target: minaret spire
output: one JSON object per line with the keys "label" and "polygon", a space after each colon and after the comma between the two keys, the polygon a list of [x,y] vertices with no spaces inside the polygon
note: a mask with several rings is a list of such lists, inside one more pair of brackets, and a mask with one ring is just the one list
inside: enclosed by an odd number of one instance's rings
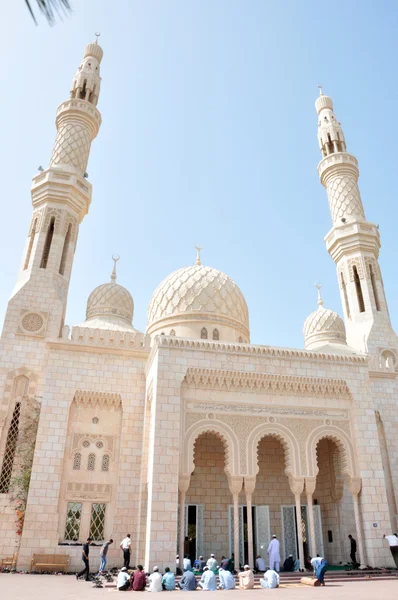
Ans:
{"label": "minaret spire", "polygon": [[376,347],[382,334],[385,338],[390,331],[392,340],[396,338],[391,326],[378,259],[380,245],[379,232],[375,224],[367,223],[358,185],[359,172],[357,159],[346,151],[346,142],[341,124],[336,119],[332,99],[323,93],[322,86],[320,90],[320,94],[315,103],[318,116],[318,140],[322,158],[318,166],[319,177],[327,192],[333,226],[325,239],[328,251],[336,264],[347,333],[347,341],[349,345],[363,351],[372,351],[372,346]]}
{"label": "minaret spire", "polygon": [[35,321],[44,323],[36,337],[57,337],[63,325],[69,284],[79,227],[90,206],[92,189],[86,171],[91,144],[98,132],[101,124],[101,115],[96,107],[100,91],[100,65],[103,53],[97,39],[85,47],[83,59],[73,79],[69,98],[59,105],[56,117],[57,134],[49,166],[45,171],[41,166],[34,177],[31,191],[32,195],[33,213],[17,283],[9,302],[4,325],[3,335],[27,334],[21,320],[20,314],[40,315]]}

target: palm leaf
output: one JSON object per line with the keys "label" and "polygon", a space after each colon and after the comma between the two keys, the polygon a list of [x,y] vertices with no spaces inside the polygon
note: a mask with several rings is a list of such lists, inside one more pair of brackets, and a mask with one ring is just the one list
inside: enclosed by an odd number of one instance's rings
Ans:
{"label": "palm leaf", "polygon": [[[35,0],[38,8],[45,17],[48,23],[52,26],[56,21],[57,17],[62,20],[62,16],[69,13],[71,10],[70,0]],[[37,26],[37,21],[31,5],[32,0],[24,0],[32,17]]]}

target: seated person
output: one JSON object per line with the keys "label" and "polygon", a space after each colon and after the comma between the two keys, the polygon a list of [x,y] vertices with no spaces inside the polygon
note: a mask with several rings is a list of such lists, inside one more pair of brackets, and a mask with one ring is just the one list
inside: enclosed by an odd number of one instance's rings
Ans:
{"label": "seated person", "polygon": [[127,571],[127,567],[123,567],[120,571],[117,578],[117,587],[118,591],[128,591],[130,586],[130,576]]}
{"label": "seated person", "polygon": [[203,572],[204,567],[206,564],[203,558],[203,556],[199,556],[199,558],[195,560],[194,564],[194,568],[200,572]]}
{"label": "seated person", "polygon": [[178,584],[180,589],[184,591],[193,591],[196,589],[197,585],[197,581],[195,576],[193,572],[191,571],[185,571],[179,583]]}
{"label": "seated person", "polygon": [[211,554],[210,558],[208,559],[207,564],[208,568],[214,572],[216,572],[218,568],[218,564],[216,559],[215,558],[214,554]]}
{"label": "seated person", "polygon": [[235,589],[235,579],[232,573],[227,569],[220,567],[219,572],[219,585],[220,589],[230,590],[231,589]]}
{"label": "seated person", "polygon": [[159,592],[163,591],[162,582],[162,576],[159,572],[159,568],[156,565],[153,569],[153,573],[150,575],[148,579],[149,583],[149,590],[147,591],[154,592]]}
{"label": "seated person", "polygon": [[284,560],[283,569],[286,572],[293,572],[295,569],[295,561],[292,554],[290,554],[288,558],[287,557],[285,561]]}
{"label": "seated person", "polygon": [[162,585],[163,589],[167,591],[171,591],[175,590],[175,578],[174,573],[171,572],[169,567],[165,567],[165,572],[162,579]]}
{"label": "seated person", "polygon": [[201,586],[203,590],[208,591],[213,591],[217,589],[216,578],[215,573],[206,566],[205,565],[202,576],[199,582],[199,586]]}
{"label": "seated person", "polygon": [[239,587],[242,589],[253,589],[254,587],[255,580],[254,579],[254,575],[249,565],[245,565],[244,568],[243,572],[239,572],[238,576],[239,578]]}
{"label": "seated person", "polygon": [[233,554],[232,552],[231,557],[228,562],[228,570],[232,573],[234,573],[235,568],[234,553]]}
{"label": "seated person", "polygon": [[192,570],[192,566],[191,561],[187,555],[185,555],[183,561],[183,567],[184,571]]}
{"label": "seated person", "polygon": [[262,555],[258,554],[256,560],[256,570],[260,572],[265,572],[266,570],[266,566],[264,560],[261,556]]}
{"label": "seated person", "polygon": [[229,561],[229,559],[224,556],[223,555],[220,564],[220,565],[223,569],[227,569]]}
{"label": "seated person", "polygon": [[142,591],[145,590],[146,585],[147,581],[147,578],[142,565],[138,565],[136,570],[132,575],[130,581],[130,590],[138,591]]}
{"label": "seated person", "polygon": [[272,569],[268,569],[264,574],[264,578],[260,580],[260,584],[263,588],[270,589],[278,588],[280,580],[279,574],[276,571]]}

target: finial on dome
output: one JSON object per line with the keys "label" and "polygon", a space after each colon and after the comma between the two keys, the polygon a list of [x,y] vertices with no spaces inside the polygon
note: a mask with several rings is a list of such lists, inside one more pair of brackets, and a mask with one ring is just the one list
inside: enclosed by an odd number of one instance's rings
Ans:
{"label": "finial on dome", "polygon": [[321,294],[321,290],[322,284],[316,283],[314,284],[318,291],[318,298],[317,302],[319,307],[322,306],[323,306],[324,303]]}
{"label": "finial on dome", "polygon": [[113,262],[114,260],[114,265],[113,270],[111,274],[111,281],[116,282],[117,277],[116,268],[116,263],[120,260],[120,256],[116,254],[112,256]]}
{"label": "finial on dome", "polygon": [[322,84],[318,84],[318,86],[316,87],[318,87],[320,91],[319,95],[322,96],[323,94],[323,88]]}
{"label": "finial on dome", "polygon": [[200,266],[201,264],[201,260],[200,253],[202,249],[203,251],[203,247],[197,246],[195,244],[195,248],[197,251],[196,263],[195,264]]}
{"label": "finial on dome", "polygon": [[95,32],[96,40],[96,44],[98,44],[98,38],[100,37],[101,33],[99,32]]}

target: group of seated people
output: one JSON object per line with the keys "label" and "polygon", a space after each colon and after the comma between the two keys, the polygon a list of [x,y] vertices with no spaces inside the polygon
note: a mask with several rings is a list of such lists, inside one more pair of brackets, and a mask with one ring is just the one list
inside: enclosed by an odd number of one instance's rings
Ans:
{"label": "group of seated people", "polygon": [[[217,583],[216,573],[214,569],[214,562],[213,569],[206,565],[203,568],[201,579],[198,582],[195,575],[192,570],[186,570],[178,584],[179,588],[184,591],[194,591],[199,586],[202,590],[209,591],[214,591],[218,589],[230,590],[236,588],[236,583],[234,575],[232,571],[226,568],[226,564],[217,566],[219,582]],[[238,573],[239,589],[253,589],[255,582],[254,574],[249,565],[245,565],[242,571]],[[264,577],[260,581],[260,585],[264,588],[275,588],[279,586],[279,574],[271,568],[264,573]]]}
{"label": "group of seated people", "polygon": [[166,567],[163,575],[159,572],[159,568],[155,566],[151,575],[146,574],[142,565],[138,565],[136,570],[130,575],[124,566],[120,571],[117,580],[117,589],[120,591],[144,591],[148,585],[148,591],[155,592],[175,590],[175,576],[173,572],[171,572],[169,567]]}

